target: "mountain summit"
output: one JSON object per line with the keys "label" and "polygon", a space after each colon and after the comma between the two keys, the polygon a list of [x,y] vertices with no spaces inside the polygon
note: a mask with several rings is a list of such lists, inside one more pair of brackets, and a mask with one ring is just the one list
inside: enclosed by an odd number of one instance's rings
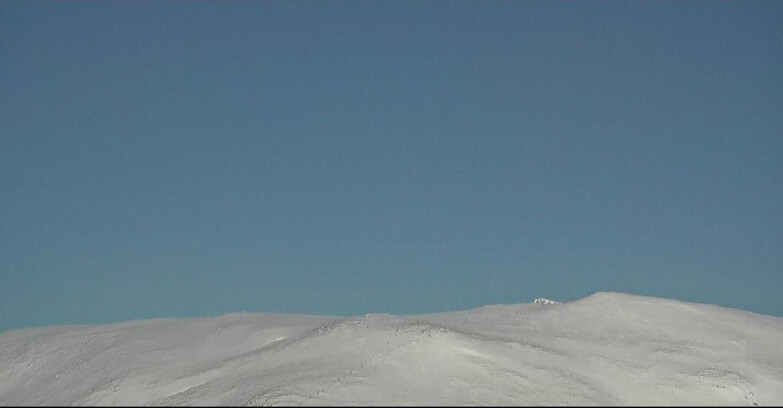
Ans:
{"label": "mountain summit", "polygon": [[560,303],[538,298],[533,303],[489,306],[460,312],[405,316],[371,314],[355,317],[306,316],[256,313],[231,314],[212,318],[159,319],[107,325],[46,327],[9,331],[0,334],[0,405],[465,405],[783,405],[783,319],[709,305],[616,293],[598,293],[576,301]]}

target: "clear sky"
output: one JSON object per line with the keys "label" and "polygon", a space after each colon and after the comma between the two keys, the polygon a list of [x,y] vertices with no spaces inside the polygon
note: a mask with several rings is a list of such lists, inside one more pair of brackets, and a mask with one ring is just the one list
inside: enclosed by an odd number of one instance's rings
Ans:
{"label": "clear sky", "polygon": [[531,302],[535,297],[569,300],[609,290],[703,302],[783,317],[783,2],[765,1],[571,1],[90,2],[0,1],[0,330],[51,324],[103,323],[142,318],[215,315],[245,311],[348,315],[381,312],[403,314],[461,310],[486,304]]}

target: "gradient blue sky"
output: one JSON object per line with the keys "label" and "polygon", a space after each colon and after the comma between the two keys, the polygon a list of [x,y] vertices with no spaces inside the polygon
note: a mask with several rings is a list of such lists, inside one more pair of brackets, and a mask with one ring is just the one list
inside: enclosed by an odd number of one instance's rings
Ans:
{"label": "gradient blue sky", "polygon": [[184,2],[5,2],[0,3],[0,330],[40,325],[111,322],[152,317],[206,316],[245,311],[351,315],[378,312],[402,314],[459,310],[487,304],[530,302],[536,297],[569,300],[608,290],[699,301],[783,317],[783,2],[730,1],[568,1]]}

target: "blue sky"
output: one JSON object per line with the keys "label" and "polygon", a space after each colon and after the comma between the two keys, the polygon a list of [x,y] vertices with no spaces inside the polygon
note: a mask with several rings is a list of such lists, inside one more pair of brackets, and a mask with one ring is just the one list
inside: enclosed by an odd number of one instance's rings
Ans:
{"label": "blue sky", "polygon": [[0,330],[41,325],[99,323],[152,317],[207,316],[243,311],[352,315],[373,312],[402,314],[460,310],[487,304],[528,302],[537,297],[568,300],[610,290],[716,304],[783,317],[783,2],[564,1],[176,2],[3,2],[0,8]]}

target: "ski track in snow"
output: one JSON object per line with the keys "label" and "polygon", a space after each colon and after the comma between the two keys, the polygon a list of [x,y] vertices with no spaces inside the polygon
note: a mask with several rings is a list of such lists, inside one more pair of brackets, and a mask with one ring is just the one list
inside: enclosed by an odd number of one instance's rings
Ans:
{"label": "ski track in snow", "polygon": [[783,405],[783,319],[715,306],[619,293],[601,292],[573,302],[560,303],[542,299],[526,304],[487,306],[467,311],[407,316],[372,314],[356,317],[333,317],[253,313],[231,314],[212,318],[160,319],[105,325],[32,328],[0,333],[0,405],[749,405]]}

